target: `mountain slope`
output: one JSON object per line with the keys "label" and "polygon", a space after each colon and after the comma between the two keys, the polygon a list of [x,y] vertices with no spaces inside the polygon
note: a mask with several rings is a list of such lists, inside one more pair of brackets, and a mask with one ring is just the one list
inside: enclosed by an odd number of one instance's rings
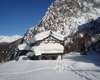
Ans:
{"label": "mountain slope", "polygon": [[16,52],[15,54],[16,50],[17,52],[17,48],[18,44],[22,41],[22,38],[19,39],[13,42],[7,44],[1,47],[0,48],[0,62],[5,62],[6,61],[13,60],[15,57]]}
{"label": "mountain slope", "polygon": [[73,34],[78,31],[78,27],[83,24],[89,23],[90,21],[95,20],[99,17],[100,17],[100,1],[98,0],[56,0],[55,2],[51,4],[44,16],[38,23],[35,27],[30,28],[25,35],[24,38],[26,41],[27,42],[29,43],[29,39],[33,37],[31,36],[35,36],[34,35],[43,31],[50,30],[55,31],[61,34],[66,36],[66,37],[72,34]]}
{"label": "mountain slope", "polygon": [[14,35],[12,36],[0,36],[0,47],[1,47],[15,41],[23,37],[19,35]]}
{"label": "mountain slope", "polygon": [[0,36],[0,43],[10,43],[19,39],[20,38],[21,38],[23,37],[19,35],[15,35],[13,36]]}

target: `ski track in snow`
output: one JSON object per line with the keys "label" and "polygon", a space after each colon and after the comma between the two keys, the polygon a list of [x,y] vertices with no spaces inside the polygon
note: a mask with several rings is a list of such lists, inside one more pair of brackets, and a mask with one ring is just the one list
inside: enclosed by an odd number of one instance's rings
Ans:
{"label": "ski track in snow", "polygon": [[[68,80],[66,79],[68,74],[72,76],[73,78],[73,76],[79,80],[99,80],[100,78],[100,68],[97,67],[97,69],[93,68],[92,70],[90,67],[90,69],[86,67],[85,69],[84,66],[80,66],[80,64],[83,64],[81,63],[86,64],[82,62],[78,62],[70,59],[66,59],[64,60],[51,60],[43,61],[45,60],[41,61],[32,61],[28,60],[24,61],[20,61],[16,62],[12,61],[12,64],[11,62],[5,63],[0,65],[0,71],[1,69],[0,76],[0,80],[29,80],[34,79],[34,80],[38,78],[39,77],[43,76],[44,77],[42,78],[47,77],[51,76],[52,78],[52,74],[55,75],[57,75],[62,74],[66,76],[65,79],[61,79],[64,80]],[[9,72],[9,69],[8,71],[4,71],[3,73],[2,69],[3,70],[8,66],[10,66],[10,68],[14,68],[15,71]],[[21,69],[23,71],[17,71],[16,67],[17,68],[22,67],[22,66],[26,66],[23,68],[25,68],[25,70]],[[69,79],[71,78],[71,80],[75,80],[77,79],[72,79],[71,77],[67,78]],[[31,67],[27,69],[27,67],[30,66]],[[42,79],[43,78],[39,79],[37,80],[42,80]],[[58,77],[57,80],[60,80]],[[48,79],[43,79],[43,80],[47,80]],[[70,57],[72,56],[69,56],[66,58]],[[13,64],[15,65],[10,65]],[[79,64],[78,66],[76,65]],[[29,65],[27,66],[24,65]],[[56,79],[51,79],[54,80]],[[86,66],[88,66],[87,64]],[[48,80],[50,80],[49,78]]]}
{"label": "ski track in snow", "polygon": [[87,73],[84,69],[84,71],[79,70],[79,72],[76,67],[74,67],[75,62],[76,64],[75,60],[74,63],[72,62],[74,64],[69,65],[68,62],[62,62],[64,63],[57,61],[53,63],[50,65],[55,65],[55,68],[54,66],[52,70],[57,72],[70,71],[70,72],[78,77],[80,77],[84,80],[94,80],[90,78],[89,78],[86,76],[84,75],[88,75],[89,77],[93,77],[98,78],[98,80],[100,79],[100,77],[98,77],[95,75],[91,73]]}
{"label": "ski track in snow", "polygon": [[[77,77],[81,77],[83,80],[93,80],[92,79],[85,76],[83,74],[91,76],[91,77],[94,76],[94,77],[97,77],[95,75],[87,73],[85,71],[84,72],[81,72],[81,71],[77,71],[77,69],[76,70],[73,64],[75,64],[75,62],[72,64],[71,65],[68,65],[68,62],[64,62],[62,63],[62,61],[51,62],[51,64],[50,65],[55,67],[44,67],[44,68],[38,68],[38,69],[30,70],[30,71],[25,71],[25,72],[15,72],[15,73],[3,73],[1,75],[4,75],[2,78],[0,78],[0,80],[3,80],[3,78],[6,78],[7,76],[12,75],[12,74],[15,75],[15,74],[18,74],[19,75],[19,74],[26,74],[27,73],[27,74],[31,72],[34,72],[34,71],[40,71],[40,70],[51,69],[52,68],[52,71],[56,71],[56,72],[63,72],[63,71],[67,71],[67,70],[70,71],[72,74],[76,75]],[[38,77],[44,73],[40,73],[40,74],[35,74],[36,75],[30,76],[28,75],[28,76],[25,76],[25,77],[33,77],[34,76],[34,77]],[[16,78],[14,79],[13,77],[12,80],[16,80]],[[19,78],[21,79],[21,78],[24,79],[24,77]],[[82,73],[80,74],[80,73]],[[7,75],[5,76],[5,75]],[[46,75],[46,74],[45,75]],[[11,80],[11,79],[10,80]],[[99,79],[98,80],[99,80]]]}
{"label": "ski track in snow", "polygon": [[11,74],[23,74],[32,72],[41,70],[53,68],[51,67],[47,67],[43,68],[40,68],[28,71],[22,72],[9,73],[2,73],[2,75]]}

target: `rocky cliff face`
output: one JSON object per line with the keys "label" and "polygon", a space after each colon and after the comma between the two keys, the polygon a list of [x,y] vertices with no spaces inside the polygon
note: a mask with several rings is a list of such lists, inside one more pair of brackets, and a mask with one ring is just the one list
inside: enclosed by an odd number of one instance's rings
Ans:
{"label": "rocky cliff face", "polygon": [[55,2],[51,4],[44,16],[38,23],[35,27],[30,28],[27,32],[24,37],[25,41],[29,43],[29,39],[31,39],[35,34],[45,31],[50,30],[55,31],[63,35],[65,35],[65,37],[66,37],[75,33],[78,31],[78,27],[82,25],[83,27],[83,24],[86,24],[92,21],[98,19],[96,18],[100,17],[100,1],[98,0],[56,0]]}

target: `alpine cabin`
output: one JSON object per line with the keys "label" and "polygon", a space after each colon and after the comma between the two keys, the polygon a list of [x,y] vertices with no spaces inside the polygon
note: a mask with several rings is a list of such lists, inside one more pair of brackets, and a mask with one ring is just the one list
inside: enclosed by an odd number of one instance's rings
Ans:
{"label": "alpine cabin", "polygon": [[55,32],[51,31],[44,31],[46,32],[42,32],[37,34],[30,40],[30,44],[28,48],[28,51],[30,46],[30,51],[25,54],[30,57],[32,59],[37,59],[41,60],[42,59],[46,60],[50,59],[48,60],[52,59],[50,60],[55,59],[59,59],[57,58],[62,59],[62,55],[64,54],[64,36]]}

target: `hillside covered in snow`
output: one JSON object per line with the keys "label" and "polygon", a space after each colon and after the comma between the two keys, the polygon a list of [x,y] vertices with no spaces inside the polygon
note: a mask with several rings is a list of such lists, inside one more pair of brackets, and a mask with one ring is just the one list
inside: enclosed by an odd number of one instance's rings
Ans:
{"label": "hillside covered in snow", "polygon": [[20,38],[21,38],[23,37],[19,35],[9,36],[1,36],[0,34],[0,43],[10,43],[19,39]]}
{"label": "hillside covered in snow", "polygon": [[[97,23],[99,23],[100,19],[99,20],[100,14],[100,1],[98,0],[56,0],[55,2],[51,4],[44,16],[38,23],[35,27],[30,28],[26,33],[24,37],[24,38],[28,43],[30,39],[36,34],[44,31],[51,30],[61,34],[65,36],[65,37],[69,37],[68,36],[73,34],[77,32],[79,29],[78,27],[84,26],[82,27],[88,26],[88,23],[90,23],[90,22],[98,19]],[[91,28],[92,24],[89,24],[89,25]],[[98,26],[99,28],[99,25]]]}
{"label": "hillside covered in snow", "polygon": [[22,36],[16,35],[12,36],[0,36],[0,62],[3,62],[8,61],[13,59],[12,55],[13,56],[14,55],[18,45],[21,41],[22,40]]}
{"label": "hillside covered in snow", "polygon": [[96,53],[93,55],[81,55],[78,53],[77,53],[73,52],[75,53],[70,53],[63,56],[63,60],[44,60],[40,61],[42,60],[35,61],[29,60],[30,59],[26,56],[21,56],[18,61],[15,61],[15,60],[0,64],[0,80],[99,80],[100,78],[100,54],[96,54]]}

